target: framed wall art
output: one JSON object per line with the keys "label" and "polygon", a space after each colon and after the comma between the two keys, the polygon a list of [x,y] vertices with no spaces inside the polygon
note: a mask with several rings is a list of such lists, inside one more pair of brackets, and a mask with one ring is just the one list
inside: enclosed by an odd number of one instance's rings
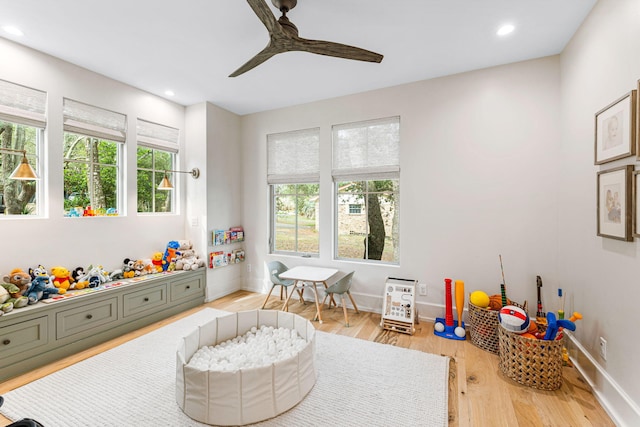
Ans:
{"label": "framed wall art", "polygon": [[633,164],[598,172],[597,177],[597,235],[609,238],[627,241],[633,241],[632,228],[632,176],[634,167]]}
{"label": "framed wall art", "polygon": [[637,90],[634,89],[601,110],[595,114],[595,164],[597,165],[630,156],[636,154],[636,130]]}
{"label": "framed wall art", "polygon": [[632,226],[633,236],[640,237],[640,209],[639,205],[640,201],[640,170],[633,171],[632,186],[632,201],[633,211]]}

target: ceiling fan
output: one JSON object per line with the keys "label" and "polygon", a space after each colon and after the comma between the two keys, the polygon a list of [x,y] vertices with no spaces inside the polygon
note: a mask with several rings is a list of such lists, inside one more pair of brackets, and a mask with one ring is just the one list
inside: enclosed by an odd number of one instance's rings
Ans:
{"label": "ceiling fan", "polygon": [[274,6],[282,12],[282,16],[277,20],[269,8],[265,0],[247,0],[252,9],[268,30],[270,37],[269,44],[259,53],[231,74],[229,77],[236,77],[252,69],[277,54],[290,51],[301,51],[348,59],[381,63],[383,55],[363,49],[343,44],[326,41],[305,39],[298,36],[298,29],[285,15],[296,6],[298,0],[271,0]]}

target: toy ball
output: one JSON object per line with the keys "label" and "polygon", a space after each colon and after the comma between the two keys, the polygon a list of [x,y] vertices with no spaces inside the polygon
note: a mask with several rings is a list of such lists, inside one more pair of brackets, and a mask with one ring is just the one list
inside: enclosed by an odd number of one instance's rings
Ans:
{"label": "toy ball", "polygon": [[434,327],[437,332],[443,332],[445,329],[445,325],[443,323],[439,322],[437,324],[436,322]]}
{"label": "toy ball", "polygon": [[489,306],[489,297],[485,292],[481,291],[475,291],[470,294],[470,302],[474,305],[478,307],[485,308]]}
{"label": "toy ball", "polygon": [[455,335],[461,338],[465,336],[466,334],[466,333],[465,329],[459,326],[460,327],[456,327],[454,331]]}
{"label": "toy ball", "polygon": [[529,317],[525,311],[517,306],[508,305],[501,308],[498,313],[498,318],[501,326],[508,331],[520,334],[527,332],[529,325]]}

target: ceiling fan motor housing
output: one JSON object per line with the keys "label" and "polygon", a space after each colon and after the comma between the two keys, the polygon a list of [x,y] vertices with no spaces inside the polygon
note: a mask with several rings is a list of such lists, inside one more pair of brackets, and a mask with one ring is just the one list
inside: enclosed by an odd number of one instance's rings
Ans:
{"label": "ceiling fan motor housing", "polygon": [[297,2],[297,0],[272,0],[272,4],[282,12],[285,13],[292,9],[296,6]]}

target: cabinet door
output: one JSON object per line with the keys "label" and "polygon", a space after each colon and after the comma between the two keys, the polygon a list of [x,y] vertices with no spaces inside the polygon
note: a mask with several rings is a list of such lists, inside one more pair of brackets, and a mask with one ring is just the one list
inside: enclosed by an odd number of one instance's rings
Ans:
{"label": "cabinet door", "polygon": [[178,279],[170,283],[170,298],[171,302],[183,302],[186,300],[193,299],[204,295],[204,284],[203,275],[197,275],[199,276],[188,278]]}
{"label": "cabinet door", "polygon": [[110,323],[117,321],[118,317],[118,297],[114,297],[93,303],[62,311],[56,313],[56,338],[61,339],[84,332],[89,330],[93,333],[106,329]]}
{"label": "cabinet door", "polygon": [[21,321],[7,326],[0,327],[0,366],[5,366],[15,361],[17,355],[20,358],[28,357],[34,353],[34,348],[37,352],[41,351],[41,347],[49,343],[48,330],[48,317],[44,316],[25,321]]}
{"label": "cabinet door", "polygon": [[124,294],[123,299],[124,306],[123,311],[123,316],[125,318],[147,312],[149,310],[155,310],[159,307],[166,305],[168,300],[167,295],[167,283],[162,283],[151,288]]}

